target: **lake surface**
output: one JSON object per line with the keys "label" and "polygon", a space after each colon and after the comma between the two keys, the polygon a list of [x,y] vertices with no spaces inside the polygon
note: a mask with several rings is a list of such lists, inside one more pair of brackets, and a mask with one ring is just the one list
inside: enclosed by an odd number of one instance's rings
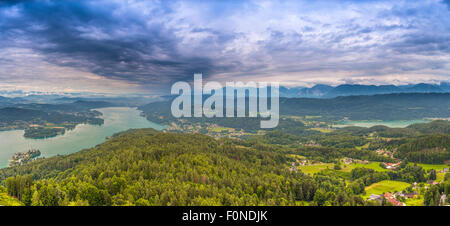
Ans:
{"label": "lake surface", "polygon": [[100,126],[96,125],[81,124],[76,126],[74,130],[67,130],[65,134],[50,138],[44,139],[29,139],[24,137],[24,130],[20,130],[4,131],[0,132],[0,168],[7,167],[9,163],[9,159],[17,152],[25,152],[32,148],[38,149],[42,152],[41,157],[50,157],[59,154],[68,154],[92,147],[104,142],[106,138],[116,133],[130,129],[147,128],[153,128],[157,130],[161,130],[165,128],[164,126],[151,122],[140,115],[140,111],[134,108],[122,107],[115,107],[113,108],[105,108],[95,109],[103,113],[104,124]]}
{"label": "lake surface", "polygon": [[401,120],[383,121],[379,121],[375,120],[371,121],[370,120],[366,121],[352,121],[350,120],[346,121],[342,121],[340,124],[336,124],[332,126],[338,128],[344,127],[353,126],[365,127],[367,128],[378,125],[383,125],[392,128],[404,128],[412,124],[421,123],[427,123],[431,121],[432,120],[428,120],[424,119],[422,120]]}

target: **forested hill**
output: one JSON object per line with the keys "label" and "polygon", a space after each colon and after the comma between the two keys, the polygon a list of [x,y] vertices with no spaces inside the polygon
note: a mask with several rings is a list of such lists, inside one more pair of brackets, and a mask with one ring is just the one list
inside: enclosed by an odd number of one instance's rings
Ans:
{"label": "forested hill", "polygon": [[406,158],[410,161],[424,163],[431,163],[429,164],[438,163],[442,164],[450,162],[450,134],[443,134],[429,135],[423,136],[416,138],[409,138],[405,139],[404,143],[398,147],[398,151],[395,156],[404,159]]}
{"label": "forested hill", "polygon": [[[367,96],[352,96],[338,97],[330,99],[304,98],[280,98],[280,115],[305,116],[314,116],[331,117],[339,119],[346,117],[352,120],[403,120],[429,118],[445,118],[450,117],[450,93],[402,93],[398,94],[390,94]],[[161,123],[167,123],[173,119],[170,109],[171,107],[171,101],[152,103],[140,107],[139,109],[144,111],[149,120]],[[247,123],[248,119],[241,120],[233,119],[233,121],[243,124]],[[226,121],[226,119],[210,119],[213,120]]]}
{"label": "forested hill", "polygon": [[339,118],[346,117],[353,120],[398,120],[419,119],[427,117],[450,117],[450,93],[403,93],[401,94],[390,94],[367,96],[352,96],[338,97],[330,99],[294,98],[284,98],[280,99],[280,114],[285,115],[315,115],[339,117]]}
{"label": "forested hill", "polygon": [[118,105],[109,102],[101,101],[87,101],[79,100],[72,103],[56,104],[35,104],[37,103],[29,104],[18,104],[14,106],[26,109],[40,110],[48,112],[54,111],[65,112],[73,112],[88,111],[95,108],[100,108],[116,106]]}
{"label": "forested hill", "polygon": [[77,124],[84,123],[94,124],[99,125],[104,123],[103,119],[99,118],[101,113],[92,109],[97,108],[110,107],[115,105],[113,104],[100,101],[93,102],[83,101],[76,101],[76,102],[65,104],[15,104],[11,106],[3,108],[0,107],[0,131],[5,130],[24,129],[25,133],[24,136],[28,138],[46,138],[58,135],[64,133],[68,129],[73,129]]}
{"label": "forested hill", "polygon": [[[24,165],[0,169],[0,185],[7,187],[8,196],[16,198],[24,205],[214,205],[337,205],[374,205],[375,203],[363,200],[366,186],[385,180],[401,181],[409,183],[418,182],[425,183],[427,174],[421,166],[410,164],[401,164],[397,170],[386,172],[377,171],[357,167],[348,172],[341,171],[340,163],[312,175],[303,174],[303,169],[298,170],[293,164],[299,154],[311,160],[321,160],[330,162],[347,157],[358,159],[382,160],[384,157],[374,158],[375,151],[344,147],[350,142],[344,141],[342,148],[334,148],[333,137],[324,140],[323,145],[319,147],[271,144],[280,138],[297,139],[292,135],[285,137],[281,132],[273,132],[257,138],[244,141],[225,139],[217,139],[199,134],[171,133],[158,132],[152,129],[141,129],[122,132],[97,147],[65,156],[59,156],[34,161]],[[437,134],[423,140],[395,140],[403,143],[407,151],[417,146],[417,150],[412,153],[399,150],[399,153],[414,161],[438,161],[445,153],[433,152],[421,156],[419,149],[445,145],[448,151],[448,135]],[[449,184],[444,183],[441,188],[448,192]]]}
{"label": "forested hill", "polygon": [[94,116],[98,114],[98,113],[93,114],[90,110],[95,108],[110,107],[115,105],[107,102],[94,102],[78,101],[73,103],[67,104],[21,104],[15,105],[10,107],[0,108],[0,123],[11,123],[15,121],[33,121],[34,124],[37,121],[42,120],[53,123],[61,123],[65,121],[81,121],[84,119],[78,119],[80,115],[89,116]]}
{"label": "forested hill", "polygon": [[[312,201],[317,185],[309,176],[299,173],[290,173],[286,166],[287,160],[280,150],[262,150],[234,145],[227,140],[216,140],[205,135],[161,133],[151,129],[142,129],[123,133],[94,148],[69,155],[40,160],[21,166],[0,170],[1,181],[9,188],[10,195],[17,197],[27,205],[129,205],[293,205],[300,200]],[[16,178],[4,179],[16,175]]]}

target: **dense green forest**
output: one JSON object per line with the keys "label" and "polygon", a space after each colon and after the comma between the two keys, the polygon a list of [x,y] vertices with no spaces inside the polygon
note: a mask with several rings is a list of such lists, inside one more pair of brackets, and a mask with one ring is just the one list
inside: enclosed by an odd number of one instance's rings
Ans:
{"label": "dense green forest", "polygon": [[[145,129],[122,134],[91,150],[87,150],[67,156],[35,161],[22,167],[9,168],[1,170],[1,177],[11,195],[17,197],[28,205],[62,205],[79,204],[102,205],[250,205],[293,205],[300,200],[312,201],[317,185],[311,178],[300,173],[292,174],[282,165],[287,159],[282,153],[235,146],[227,140],[218,141],[203,135],[173,134],[163,134],[150,129]],[[27,174],[28,176],[4,179],[15,174]]]}
{"label": "dense green forest", "polygon": [[449,160],[450,160],[450,134],[446,134],[438,135],[430,135],[424,136],[417,138],[410,138],[405,140],[398,148],[396,157],[409,160],[414,162],[436,164],[441,164]]}
{"label": "dense green forest", "polygon": [[24,137],[28,138],[32,138],[36,139],[41,138],[47,138],[52,137],[57,135],[61,135],[65,133],[65,128],[45,128],[37,127],[39,128],[34,128],[26,129],[24,135]]}
{"label": "dense green forest", "polygon": [[426,94],[420,93],[413,93],[409,94],[388,94],[368,96],[352,96],[338,97],[331,99],[285,98],[280,98],[280,114],[285,115],[314,115],[329,116],[341,118],[346,117],[352,120],[398,120],[419,119],[427,117],[434,118],[445,117],[449,117],[450,101],[450,93],[430,93]]}
{"label": "dense green forest", "polygon": [[[367,169],[356,168],[347,173],[330,169],[311,175],[291,171],[288,167],[293,160],[291,154],[299,154],[326,161],[335,161],[344,156],[364,159],[371,157],[370,151],[361,151],[328,147],[305,147],[282,145],[284,136],[282,132],[273,132],[262,137],[245,140],[215,139],[211,137],[199,134],[164,133],[149,129],[127,131],[116,135],[106,142],[94,148],[65,156],[59,156],[35,161],[21,166],[0,169],[0,183],[7,187],[8,194],[19,199],[25,205],[303,205],[307,203],[311,205],[374,205],[361,197],[365,194],[365,187],[384,180],[392,180],[408,182],[425,182],[431,175],[420,166],[404,164],[396,171],[380,172]],[[449,185],[450,181],[438,186],[439,192]],[[288,139],[295,139],[295,135],[287,135]]]}

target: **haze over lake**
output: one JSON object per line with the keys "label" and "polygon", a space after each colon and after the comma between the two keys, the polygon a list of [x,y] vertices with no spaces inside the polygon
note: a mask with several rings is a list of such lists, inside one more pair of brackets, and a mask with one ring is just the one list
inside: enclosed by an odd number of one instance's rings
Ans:
{"label": "haze over lake", "polygon": [[75,129],[68,131],[63,135],[45,139],[29,139],[24,137],[24,130],[20,130],[4,131],[0,132],[0,168],[7,167],[10,159],[15,152],[25,152],[32,148],[41,150],[41,157],[49,157],[61,154],[68,154],[92,147],[105,141],[105,138],[119,132],[130,129],[147,128],[153,128],[157,130],[164,129],[164,126],[151,122],[140,115],[140,111],[134,108],[122,107],[107,108],[95,109],[103,113],[104,124],[100,126],[96,125],[80,124]]}

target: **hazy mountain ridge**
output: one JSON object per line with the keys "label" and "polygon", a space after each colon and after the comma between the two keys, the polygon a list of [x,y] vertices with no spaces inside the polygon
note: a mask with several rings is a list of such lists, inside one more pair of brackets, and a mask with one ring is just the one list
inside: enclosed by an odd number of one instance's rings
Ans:
{"label": "hazy mountain ridge", "polygon": [[364,95],[389,94],[394,93],[443,93],[450,92],[450,84],[442,81],[439,85],[435,84],[429,84],[423,83],[407,85],[398,86],[392,85],[371,85],[349,84],[345,84],[334,87],[332,86],[322,84],[318,84],[310,88],[296,87],[290,88],[284,87],[280,87],[280,97],[300,97],[323,98],[331,98],[341,96]]}
{"label": "hazy mountain ridge", "polygon": [[[428,118],[450,118],[450,93],[398,93],[396,94],[390,94],[351,96],[345,96],[333,98],[280,98],[279,104],[280,114],[287,116],[320,116],[338,119],[347,118],[351,120],[408,120]],[[143,111],[145,116],[151,121],[164,124],[169,125],[173,117],[171,113],[171,101],[157,102],[141,106],[138,109]],[[225,125],[234,128],[231,123],[241,128],[254,122],[259,127],[259,119],[255,118],[228,118],[185,118],[185,120],[194,120],[210,121],[213,123]],[[282,119],[280,123],[284,123]]]}

